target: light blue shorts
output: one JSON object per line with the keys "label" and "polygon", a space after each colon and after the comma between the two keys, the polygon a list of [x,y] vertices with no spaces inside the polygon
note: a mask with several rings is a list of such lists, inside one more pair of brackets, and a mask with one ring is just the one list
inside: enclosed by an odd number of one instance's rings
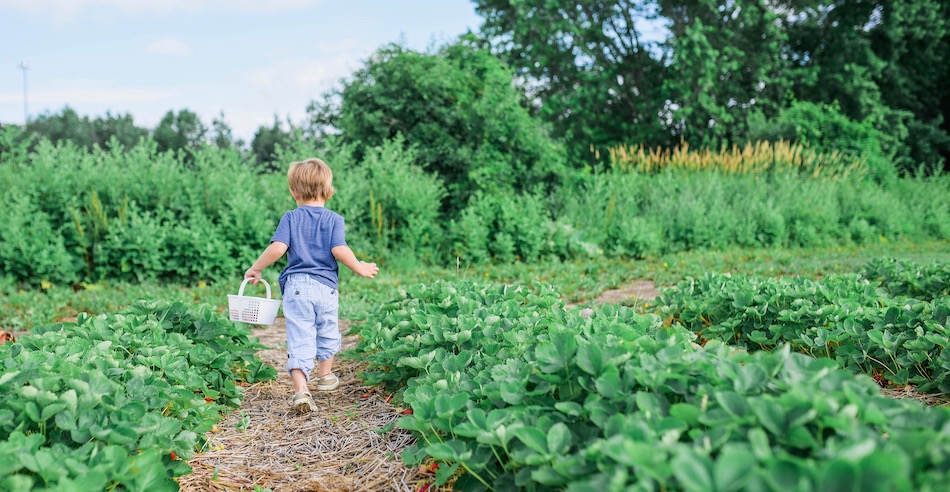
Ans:
{"label": "light blue shorts", "polygon": [[314,367],[314,359],[325,361],[334,356],[341,348],[341,335],[338,323],[338,291],[324,284],[307,274],[293,274],[288,277],[283,291],[283,310],[286,321],[286,328],[288,348],[287,372],[299,368],[308,378]]}

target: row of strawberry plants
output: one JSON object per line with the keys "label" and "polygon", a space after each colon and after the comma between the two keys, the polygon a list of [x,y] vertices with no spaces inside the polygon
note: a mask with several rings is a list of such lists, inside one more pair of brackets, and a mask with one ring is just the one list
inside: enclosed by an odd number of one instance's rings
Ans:
{"label": "row of strawberry plants", "polygon": [[882,288],[892,295],[912,297],[923,300],[933,300],[943,297],[950,296],[950,265],[935,261],[931,264],[923,265],[913,262],[892,258],[882,258],[869,261],[864,266],[861,273],[863,277],[873,281],[880,282]]}
{"label": "row of strawberry plants", "polygon": [[77,322],[38,327],[18,342],[0,347],[0,490],[18,491],[35,490],[178,490],[174,478],[192,471],[184,460],[192,456],[204,433],[223,418],[223,412],[240,404],[240,383],[276,377],[275,369],[261,362],[254,354],[257,346],[248,329],[235,326],[208,308],[188,308],[185,304],[143,300],[120,313],[90,317],[81,314]]}
{"label": "row of strawberry plants", "polygon": [[795,350],[813,356],[833,359],[843,368],[876,376],[880,380],[902,385],[911,384],[920,392],[950,392],[950,335],[950,297],[939,297],[931,301],[891,296],[879,288],[880,284],[855,275],[834,276],[816,280],[799,277],[773,278],[734,277],[727,274],[708,274],[700,278],[684,280],[663,292],[656,312],[669,321],[682,323],[704,339],[716,339],[748,349],[770,350],[788,343]]}
{"label": "row of strawberry plants", "polygon": [[598,307],[589,318],[565,309],[556,292],[543,284],[530,289],[488,284],[438,282],[409,288],[404,298],[385,305],[362,329],[358,354],[370,364],[364,380],[397,389],[413,412],[397,421],[399,427],[417,432],[420,441],[401,455],[409,466],[428,460],[438,461],[437,484],[455,479],[458,490],[567,490],[571,491],[682,490],[938,490],[950,481],[950,410],[882,397],[872,379],[837,369],[832,361],[812,358],[784,349],[750,354],[715,341],[699,347],[695,335],[679,325],[665,327],[656,315],[640,315],[624,307]]}

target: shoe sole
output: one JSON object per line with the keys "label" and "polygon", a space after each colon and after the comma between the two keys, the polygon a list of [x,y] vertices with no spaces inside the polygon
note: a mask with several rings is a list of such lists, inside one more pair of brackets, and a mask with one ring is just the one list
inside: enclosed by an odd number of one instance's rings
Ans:
{"label": "shoe sole", "polygon": [[315,411],[315,407],[311,401],[302,401],[294,404],[294,409],[296,413],[301,414],[309,413]]}

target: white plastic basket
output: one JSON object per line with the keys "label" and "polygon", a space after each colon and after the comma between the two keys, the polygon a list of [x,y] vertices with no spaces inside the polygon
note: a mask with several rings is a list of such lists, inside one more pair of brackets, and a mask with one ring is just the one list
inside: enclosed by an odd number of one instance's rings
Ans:
{"label": "white plastic basket", "polygon": [[280,300],[271,299],[271,288],[268,282],[262,279],[266,288],[267,298],[262,298],[243,295],[245,287],[250,280],[248,277],[242,283],[237,295],[228,295],[230,318],[231,321],[251,324],[268,325],[273,324],[278,312],[281,302]]}

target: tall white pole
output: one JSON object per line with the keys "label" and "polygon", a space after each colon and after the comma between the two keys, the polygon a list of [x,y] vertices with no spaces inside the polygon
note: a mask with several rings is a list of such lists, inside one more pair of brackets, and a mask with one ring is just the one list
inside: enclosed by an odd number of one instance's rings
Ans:
{"label": "tall white pole", "polygon": [[29,124],[28,98],[27,87],[27,72],[31,67],[30,63],[26,61],[20,61],[19,67],[23,73],[23,88],[24,110],[24,124]]}

